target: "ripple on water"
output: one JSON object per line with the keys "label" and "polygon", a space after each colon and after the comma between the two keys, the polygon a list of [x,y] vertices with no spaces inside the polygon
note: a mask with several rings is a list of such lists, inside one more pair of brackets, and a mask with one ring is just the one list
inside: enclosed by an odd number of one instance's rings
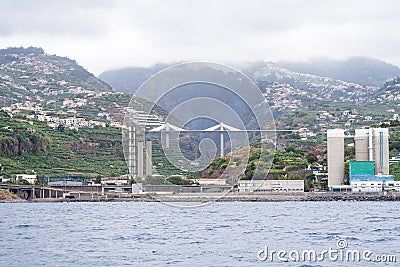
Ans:
{"label": "ripple on water", "polygon": [[[397,209],[394,202],[329,202],[329,209],[326,202],[245,203],[241,202],[229,203],[220,202],[194,209],[180,209],[157,203],[126,202],[128,203],[37,203],[27,204],[17,203],[0,205],[0,261],[2,266],[24,266],[28,265],[69,266],[85,265],[90,266],[136,266],[140,265],[151,266],[163,265],[182,266],[259,266],[264,263],[257,260],[257,252],[267,245],[272,249],[325,249],[336,246],[337,239],[346,239],[350,248],[368,249],[373,247],[374,253],[387,253],[400,251],[400,242]],[[335,266],[324,262],[323,266]],[[315,264],[301,266],[320,266]]]}

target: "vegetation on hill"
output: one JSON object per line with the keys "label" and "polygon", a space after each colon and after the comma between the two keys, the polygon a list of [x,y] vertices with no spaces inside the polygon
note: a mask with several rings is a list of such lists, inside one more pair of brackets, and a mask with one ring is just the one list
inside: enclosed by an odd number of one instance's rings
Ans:
{"label": "vegetation on hill", "polygon": [[[281,179],[305,179],[307,189],[314,186],[314,176],[311,171],[306,169],[309,166],[316,166],[324,161],[323,150],[320,154],[317,150],[310,150],[309,147],[313,145],[313,139],[306,142],[299,140],[292,139],[292,136],[289,135],[281,137],[289,143],[284,150],[275,150],[274,155],[265,154],[266,158],[261,158],[261,150],[259,142],[252,142],[249,151],[249,158],[246,169],[244,174],[237,177],[244,180],[257,179],[270,179],[274,180]],[[212,161],[207,169],[202,172],[202,178],[219,178],[229,164],[237,164],[234,160],[230,162],[231,153],[230,153],[224,158],[218,158]],[[273,160],[270,169],[265,164],[271,160],[270,156],[273,156]]]}
{"label": "vegetation on hill", "polygon": [[4,117],[0,118],[0,157],[11,157],[20,156],[26,153],[31,153],[39,155],[46,155],[50,147],[50,139],[39,132],[32,132],[35,130],[25,123],[19,123],[11,119],[7,119],[7,115],[1,111],[0,116],[3,115]]}
{"label": "vegetation on hill", "polygon": [[94,176],[118,176],[127,173],[127,167],[123,156],[120,129],[112,127],[106,127],[82,128],[78,131],[66,129],[53,129],[49,127],[44,123],[40,122],[29,123],[20,118],[10,118],[3,113],[0,113],[0,140],[1,148],[0,155],[1,173],[6,177],[10,177],[18,173],[26,173],[30,174],[33,171],[40,176],[52,175],[59,173],[85,173]]}
{"label": "vegetation on hill", "polygon": [[23,101],[54,100],[55,96],[78,91],[91,91],[95,92],[108,91],[112,91],[110,86],[96,77],[81,66],[77,64],[77,62],[66,57],[61,57],[54,55],[49,55],[44,52],[42,48],[28,47],[30,48],[14,48],[9,48],[0,50],[0,103],[7,105]]}

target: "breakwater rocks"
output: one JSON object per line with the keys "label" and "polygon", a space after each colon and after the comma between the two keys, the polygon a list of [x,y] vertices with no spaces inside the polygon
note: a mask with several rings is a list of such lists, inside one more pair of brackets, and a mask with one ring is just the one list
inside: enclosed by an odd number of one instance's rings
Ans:
{"label": "breakwater rocks", "polygon": [[166,196],[156,197],[157,201],[173,202],[231,202],[235,201],[252,202],[271,202],[294,201],[400,201],[400,193],[376,194],[360,194],[346,193],[347,194],[340,193],[307,193],[287,194],[283,193],[279,194],[228,194],[224,196],[212,196],[208,195],[204,196],[200,195],[182,195]]}
{"label": "breakwater rocks", "polygon": [[381,193],[377,194],[361,194],[355,193],[343,194],[339,193],[323,194],[310,194],[308,195],[306,200],[304,201],[399,201],[400,199],[400,193],[390,192],[385,194]]}
{"label": "breakwater rocks", "polygon": [[307,201],[400,201],[400,192],[376,193],[335,193],[327,192],[325,193],[297,193],[293,194],[287,193],[275,193],[253,194],[244,194],[230,193],[225,195],[215,194],[203,194],[199,193],[185,194],[164,194],[160,195],[152,194],[131,195],[127,196],[115,195],[110,195],[89,199],[79,198],[71,199],[67,200],[72,202],[85,201],[128,201],[151,202],[199,202],[203,203],[214,202],[275,202],[294,201],[298,202]]}

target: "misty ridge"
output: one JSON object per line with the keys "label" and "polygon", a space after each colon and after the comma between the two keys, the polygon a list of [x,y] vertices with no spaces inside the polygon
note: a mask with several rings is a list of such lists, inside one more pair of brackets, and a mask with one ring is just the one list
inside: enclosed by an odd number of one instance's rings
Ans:
{"label": "misty ridge", "polygon": [[[279,61],[275,63],[266,61],[256,61],[251,63],[241,64],[237,64],[235,67],[240,70],[254,80],[258,79],[255,74],[257,71],[267,66],[273,66],[289,70],[295,73],[299,73],[332,78],[336,80],[367,86],[380,87],[393,78],[400,77],[400,68],[396,66],[378,59],[358,56],[348,58],[344,60],[338,60],[327,58],[318,58],[307,61]],[[176,63],[161,63],[148,67],[128,67],[104,71],[98,77],[112,86],[115,90],[127,93],[134,93],[139,86],[154,74],[163,69]],[[269,82],[275,82],[272,78]]]}

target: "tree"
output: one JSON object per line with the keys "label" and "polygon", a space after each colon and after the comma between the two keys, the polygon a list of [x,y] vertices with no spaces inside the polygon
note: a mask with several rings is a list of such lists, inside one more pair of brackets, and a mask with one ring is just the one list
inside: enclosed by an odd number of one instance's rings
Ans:
{"label": "tree", "polygon": [[306,175],[304,181],[305,179],[305,186],[304,184],[305,190],[306,192],[310,191],[311,188],[314,188],[314,183],[315,175],[312,173],[310,173]]}
{"label": "tree", "polygon": [[400,179],[400,163],[395,163],[391,165],[390,166],[390,173],[394,176],[394,180],[397,181],[399,181]]}
{"label": "tree", "polygon": [[187,184],[185,180],[180,177],[176,176],[171,177],[167,178],[167,181],[173,184],[178,185],[183,185]]}
{"label": "tree", "polygon": [[30,185],[30,184],[26,179],[22,179],[18,181],[17,184],[24,185]]}
{"label": "tree", "polygon": [[38,175],[36,181],[35,180],[35,185],[44,185],[44,177],[40,175]]}
{"label": "tree", "polygon": [[65,130],[65,126],[61,124],[60,123],[57,127],[57,130],[60,132],[64,132]]}
{"label": "tree", "polygon": [[300,154],[299,155],[303,154],[302,150],[298,149],[297,149],[295,145],[291,145],[287,146],[285,150],[287,151],[285,152],[292,152],[296,154]]}
{"label": "tree", "polygon": [[311,164],[318,161],[318,159],[317,154],[313,151],[309,151],[306,156],[308,162]]}
{"label": "tree", "polygon": [[95,183],[97,184],[101,184],[102,178],[102,176],[101,175],[97,175],[95,179]]}

